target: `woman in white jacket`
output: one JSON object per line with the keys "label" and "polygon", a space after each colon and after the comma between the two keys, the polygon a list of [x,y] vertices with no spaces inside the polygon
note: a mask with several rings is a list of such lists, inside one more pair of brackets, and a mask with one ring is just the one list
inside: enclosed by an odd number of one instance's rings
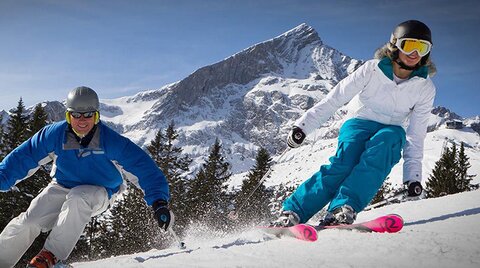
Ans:
{"label": "woman in white jacket", "polygon": [[376,52],[376,59],[367,61],[353,73],[338,83],[325,98],[310,109],[296,121],[288,137],[288,145],[293,148],[300,146],[306,136],[321,125],[338,109],[357,95],[360,104],[352,119],[347,120],[340,129],[336,154],[330,158],[330,165],[324,165],[310,178],[298,187],[294,193],[284,201],[281,217],[272,224],[278,226],[289,226],[308,221],[312,216],[329,203],[328,212],[321,224],[327,225],[338,224],[350,224],[354,222],[357,213],[363,210],[373,198],[396,163],[400,160],[403,148],[404,168],[404,181],[411,196],[420,195],[422,191],[421,180],[424,137],[425,139],[429,116],[432,108],[435,94],[435,87],[429,76],[436,71],[429,58],[432,45],[431,31],[424,23],[414,20],[409,20],[398,25],[392,34],[390,41]]}

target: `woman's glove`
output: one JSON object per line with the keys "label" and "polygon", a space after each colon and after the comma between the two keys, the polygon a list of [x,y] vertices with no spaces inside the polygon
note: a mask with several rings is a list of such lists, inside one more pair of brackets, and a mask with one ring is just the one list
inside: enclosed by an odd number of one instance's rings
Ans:
{"label": "woman's glove", "polygon": [[406,181],[405,184],[407,188],[407,196],[410,197],[417,197],[421,195],[423,191],[423,188],[420,182],[416,181]]}
{"label": "woman's glove", "polygon": [[287,141],[288,146],[292,148],[296,148],[300,146],[304,140],[306,136],[306,135],[299,127],[295,126],[294,126],[290,132],[288,136]]}

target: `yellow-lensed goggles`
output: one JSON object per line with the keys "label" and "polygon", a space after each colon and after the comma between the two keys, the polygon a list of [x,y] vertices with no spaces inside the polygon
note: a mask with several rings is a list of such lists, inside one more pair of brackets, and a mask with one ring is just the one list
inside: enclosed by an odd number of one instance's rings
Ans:
{"label": "yellow-lensed goggles", "polygon": [[425,40],[416,39],[408,38],[399,38],[401,39],[397,39],[396,44],[395,42],[396,47],[404,53],[408,55],[414,52],[415,51],[422,57],[429,53],[431,49],[432,45],[431,43]]}

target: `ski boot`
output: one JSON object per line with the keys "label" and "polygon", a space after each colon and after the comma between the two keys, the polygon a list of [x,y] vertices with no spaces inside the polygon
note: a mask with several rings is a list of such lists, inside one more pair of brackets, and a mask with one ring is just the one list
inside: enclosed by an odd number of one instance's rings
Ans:
{"label": "ski boot", "polygon": [[270,223],[269,227],[290,227],[296,225],[300,223],[300,219],[298,215],[295,212],[291,211],[283,211],[278,219]]}
{"label": "ski boot", "polygon": [[356,218],[356,213],[352,207],[348,205],[344,205],[342,206],[337,208],[330,212],[330,211],[325,215],[324,219],[321,220],[319,224],[320,226],[341,225],[352,225]]}
{"label": "ski boot", "polygon": [[57,262],[57,260],[53,253],[45,249],[42,249],[30,262],[26,267],[29,268],[53,268]]}

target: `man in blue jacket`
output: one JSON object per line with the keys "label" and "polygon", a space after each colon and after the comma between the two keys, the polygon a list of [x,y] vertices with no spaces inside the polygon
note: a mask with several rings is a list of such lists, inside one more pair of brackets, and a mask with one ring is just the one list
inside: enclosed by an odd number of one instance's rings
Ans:
{"label": "man in blue jacket", "polygon": [[173,224],[173,215],[168,208],[169,194],[168,184],[164,175],[151,158],[140,148],[131,141],[112,130],[100,121],[98,95],[89,87],[77,87],[68,94],[67,101],[66,121],[58,122],[45,127],[10,153],[0,164],[0,191],[7,191],[18,182],[31,176],[40,166],[53,161],[51,176],[53,180],[31,203],[28,209],[10,222],[0,234],[0,267],[13,267],[41,232],[51,231],[41,252],[30,261],[29,267],[53,267],[58,260],[66,260],[90,219],[106,210],[123,185],[124,177],[143,189],[145,201],[153,208],[160,227],[166,230]]}

